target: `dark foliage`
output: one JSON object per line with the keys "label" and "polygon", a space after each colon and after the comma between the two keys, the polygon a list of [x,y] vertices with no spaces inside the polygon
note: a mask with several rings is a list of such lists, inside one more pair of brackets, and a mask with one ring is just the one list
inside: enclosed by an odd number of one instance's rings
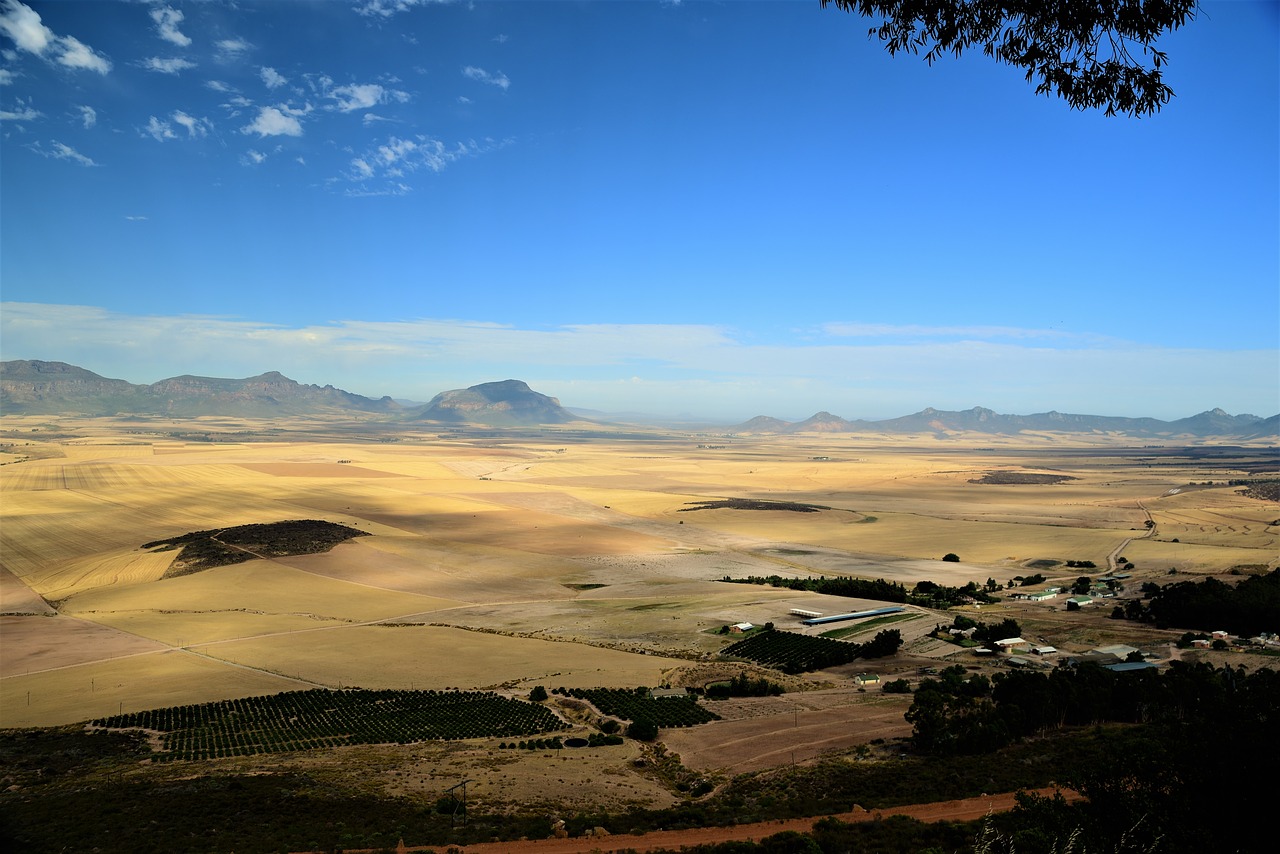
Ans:
{"label": "dark foliage", "polygon": [[113,729],[143,729],[161,732],[163,750],[156,759],[180,760],[252,755],[355,744],[406,743],[425,740],[524,735],[564,729],[568,727],[545,707],[506,698],[491,692],[381,691],[315,689],[124,714],[94,721],[93,725]]}
{"label": "dark foliage", "polygon": [[869,659],[886,657],[894,655],[898,652],[903,642],[901,632],[896,629],[886,629],[877,633],[873,639],[862,645],[859,653],[860,657]]}
{"label": "dark foliage", "polygon": [[745,697],[776,696],[784,693],[783,687],[764,678],[754,679],[749,677],[744,673],[740,673],[727,682],[718,682],[707,686],[704,693],[709,698],[717,699],[731,697]]}
{"label": "dark foliage", "polygon": [[883,41],[890,54],[924,52],[929,64],[949,53],[958,56],[975,47],[997,62],[1025,70],[1026,81],[1036,81],[1035,94],[1057,94],[1074,109],[1102,108],[1109,117],[1118,113],[1137,116],[1154,114],[1174,96],[1161,77],[1166,55],[1154,47],[1159,36],[1178,29],[1195,16],[1197,0],[1093,0],[1089,2],[1048,2],[1036,0],[820,0],[823,7],[831,5],[881,20],[869,33]]}
{"label": "dark foliage", "polygon": [[746,638],[724,649],[722,655],[744,658],[768,667],[772,667],[791,674],[811,671],[849,663],[859,656],[861,645],[828,638],[807,636],[792,632],[774,630],[761,632]]}
{"label": "dark foliage", "polygon": [[750,583],[788,589],[809,591],[823,594],[901,603],[905,603],[908,598],[907,590],[902,584],[881,579],[872,580],[846,577],[833,577],[784,578],[775,575],[765,577],[751,576],[736,579],[725,575],[720,581],[731,583]]}
{"label": "dark foliage", "polygon": [[652,724],[655,729],[655,736],[657,727],[680,727],[696,725],[719,719],[719,716],[699,705],[695,696],[691,694],[681,697],[651,698],[646,687],[631,689],[589,688],[556,688],[552,692],[588,701],[604,714],[636,723]]}
{"label": "dark foliage", "polygon": [[243,562],[257,558],[269,558],[327,552],[338,544],[358,536],[367,536],[368,532],[321,520],[292,520],[263,524],[252,524],[220,529],[191,532],[180,536],[142,544],[141,548],[182,549],[172,568],[166,575],[171,577]]}
{"label": "dark foliage", "polygon": [[750,510],[781,510],[785,511],[809,513],[834,509],[827,506],[788,501],[775,501],[756,499],[731,498],[720,500],[704,500],[693,502],[688,502],[689,506],[681,508],[678,512],[689,512],[698,510],[719,509]]}
{"label": "dark foliage", "polygon": [[1252,636],[1262,632],[1280,632],[1280,568],[1265,575],[1248,577],[1234,586],[1210,577],[1200,582],[1187,581],[1164,586],[1152,595],[1147,605],[1147,611],[1158,626],[1167,627],[1225,630],[1239,635]]}

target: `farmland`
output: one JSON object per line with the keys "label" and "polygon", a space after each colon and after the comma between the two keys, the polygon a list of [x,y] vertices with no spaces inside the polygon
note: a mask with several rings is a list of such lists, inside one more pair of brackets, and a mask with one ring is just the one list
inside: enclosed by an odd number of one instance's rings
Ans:
{"label": "farmland", "polygon": [[[909,698],[880,693],[879,684],[953,662],[983,668],[965,649],[927,636],[955,613],[907,603],[901,653],[882,659],[806,659],[738,646],[722,626],[775,623],[775,638],[854,649],[883,626],[839,624],[853,644],[818,636],[831,627],[802,626],[792,609],[831,614],[873,609],[925,579],[955,589],[996,582],[998,603],[981,606],[985,623],[1015,618],[1028,636],[1071,652],[1113,642],[1164,651],[1179,633],[1106,618],[1110,608],[1067,613],[1060,602],[1028,603],[1008,599],[1007,582],[1036,572],[1050,584],[1071,584],[1084,571],[1066,562],[1092,561],[1101,576],[1119,555],[1135,565],[1126,596],[1145,580],[1228,578],[1276,563],[1280,508],[1226,483],[1272,459],[1266,448],[1233,452],[1250,466],[1171,451],[1159,460],[1108,441],[1073,447],[1048,437],[978,449],[975,441],[839,436],[734,437],[702,449],[696,436],[611,439],[606,431],[472,436],[305,423],[208,422],[202,441],[180,441],[163,432],[175,425],[88,419],[5,419],[0,427],[28,444],[25,461],[0,468],[0,727],[29,727],[132,720],[143,712],[327,692],[476,693],[499,703],[523,703],[533,686],[560,687],[545,707],[565,737],[598,734],[601,713],[632,721],[639,712],[605,706],[641,686],[689,687],[690,699],[663,700],[694,711],[690,718],[650,718],[684,770],[631,744],[610,755],[568,751],[554,761],[536,751],[499,751],[497,729],[458,733],[467,764],[415,778],[412,791],[429,796],[494,762],[473,795],[495,809],[558,798],[581,806],[670,803],[688,796],[676,787],[840,755],[894,755]],[[360,535],[315,549],[260,550],[192,572],[175,571],[182,535],[309,519]],[[323,767],[333,751],[372,751],[401,737],[389,731],[336,745],[274,737],[275,753],[249,744],[200,747],[178,729],[165,764],[287,762],[290,768]],[[708,685],[744,674],[786,686],[783,697],[692,699]],[[379,792],[407,792],[408,756],[439,749],[410,744],[378,761],[407,775]],[[1206,652],[1181,654],[1258,665],[1262,657]],[[723,583],[723,579],[817,579],[781,586]],[[540,789],[536,774],[572,781]],[[858,688],[851,677],[866,673],[882,680]],[[282,425],[307,438],[282,442]]]}

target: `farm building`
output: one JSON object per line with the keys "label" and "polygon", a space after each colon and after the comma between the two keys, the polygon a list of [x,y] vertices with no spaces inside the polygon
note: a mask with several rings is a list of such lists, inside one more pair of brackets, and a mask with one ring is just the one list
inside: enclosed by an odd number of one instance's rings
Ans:
{"label": "farm building", "polygon": [[1127,672],[1150,669],[1157,669],[1160,667],[1156,663],[1143,661],[1144,662],[1122,662],[1114,664],[1103,665],[1105,669],[1115,672]]}
{"label": "farm building", "polygon": [[879,684],[880,680],[879,676],[875,674],[860,674],[855,677],[855,681],[859,686],[875,684]]}
{"label": "farm building", "polygon": [[904,607],[894,606],[870,610],[822,617],[818,617],[801,620],[804,625],[810,626],[891,614],[906,611]]}
{"label": "farm building", "polygon": [[794,616],[810,619],[822,617],[821,612],[798,608],[792,608],[789,613]]}
{"label": "farm building", "polygon": [[1066,600],[1068,604],[1074,604],[1079,607],[1090,604],[1094,601],[1093,597],[1082,595],[1070,597]]}
{"label": "farm building", "polygon": [[1036,655],[1046,655],[1055,654],[1059,651],[1055,647],[1048,645],[1040,645],[1031,647],[1030,652]]}
{"label": "farm building", "polygon": [[680,698],[688,697],[688,692],[682,688],[653,688],[648,691],[650,699],[672,698],[670,697]]}
{"label": "farm building", "polygon": [[1117,644],[1108,646],[1096,648],[1093,652],[1106,653],[1114,655],[1122,661],[1132,654],[1141,652],[1136,648],[1122,644]]}
{"label": "farm building", "polygon": [[999,651],[1004,652],[1011,652],[1017,649],[1028,646],[1028,642],[1019,636],[1014,638],[1008,638],[996,641],[995,644]]}
{"label": "farm building", "polygon": [[748,632],[754,628],[754,625],[748,622],[743,622],[730,625],[730,633],[735,633],[735,634]]}
{"label": "farm building", "polygon": [[1054,599],[1056,598],[1057,594],[1056,592],[1042,591],[1039,592],[1028,594],[1027,598],[1031,601],[1044,601]]}

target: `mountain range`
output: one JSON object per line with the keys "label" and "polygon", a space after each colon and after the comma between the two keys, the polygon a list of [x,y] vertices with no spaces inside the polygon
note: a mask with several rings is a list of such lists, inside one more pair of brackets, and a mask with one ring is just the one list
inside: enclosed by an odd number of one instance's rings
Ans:
{"label": "mountain range", "polygon": [[[144,386],[101,376],[92,371],[62,362],[15,360],[0,363],[0,413],[15,415],[142,415],[251,417],[363,414],[399,421],[494,426],[526,426],[615,419],[593,411],[591,420],[562,407],[556,398],[534,391],[523,381],[511,379],[441,392],[425,405],[404,405],[389,397],[369,398],[333,387],[301,384],[273,370],[244,380],[181,375]],[[1218,408],[1175,421],[1051,412],[1029,415],[1005,415],[980,407],[961,411],[944,411],[930,408],[898,418],[876,421],[848,420],[824,411],[802,421],[790,422],[762,415],[723,431],[748,434],[829,433],[939,434],[970,433],[1001,435],[1028,433],[1116,434],[1137,438],[1182,439],[1280,440],[1280,415],[1265,418],[1249,414],[1231,415]]]}

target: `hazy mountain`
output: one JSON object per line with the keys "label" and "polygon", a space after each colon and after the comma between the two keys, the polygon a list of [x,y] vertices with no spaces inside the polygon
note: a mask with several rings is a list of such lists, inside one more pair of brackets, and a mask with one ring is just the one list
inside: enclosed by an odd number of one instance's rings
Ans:
{"label": "hazy mountain", "polygon": [[1024,416],[1000,414],[981,406],[961,411],[945,411],[929,408],[910,415],[878,421],[848,421],[823,411],[802,422],[787,422],[760,416],[732,429],[736,432],[766,433],[791,433],[812,431],[833,432],[874,432],[894,434],[927,433],[979,433],[1003,435],[1031,432],[1121,434],[1142,438],[1175,439],[1181,437],[1254,439],[1280,437],[1280,415],[1265,419],[1250,414],[1232,415],[1218,409],[1174,421],[1164,421],[1157,419],[1067,414],[1054,411]]}
{"label": "hazy mountain", "polygon": [[[500,427],[566,423],[588,419],[561,406],[557,399],[532,390],[525,382],[512,379],[442,392],[426,404],[407,407],[388,397],[372,399],[333,387],[301,384],[275,371],[239,380],[185,375],[143,386],[105,377],[68,363],[33,360],[0,361],[0,413],[13,414],[145,415],[259,417],[353,413],[368,413],[415,420]],[[698,428],[756,434],[812,432],[946,435],[960,433],[1004,435],[1039,432],[1119,435],[1158,440],[1216,439],[1280,441],[1280,414],[1265,418],[1250,414],[1232,415],[1218,408],[1174,421],[1050,412],[1027,415],[1000,414],[981,406],[959,412],[927,408],[914,414],[878,421],[848,420],[824,411],[796,423],[761,415],[735,427],[717,428],[701,423]],[[635,423],[660,423],[636,417]]]}
{"label": "hazy mountain", "polygon": [[527,426],[573,422],[581,419],[562,407],[557,399],[534,391],[524,381],[509,379],[440,393],[419,410],[412,411],[408,414],[416,420],[482,424],[492,426]]}
{"label": "hazy mountain", "polygon": [[387,396],[377,401],[332,387],[301,384],[275,371],[240,380],[182,375],[144,386],[105,377],[66,363],[19,360],[0,363],[0,411],[10,414],[84,414],[88,415],[161,414],[180,416],[218,415],[248,417],[319,414],[346,411],[393,413],[403,409]]}

